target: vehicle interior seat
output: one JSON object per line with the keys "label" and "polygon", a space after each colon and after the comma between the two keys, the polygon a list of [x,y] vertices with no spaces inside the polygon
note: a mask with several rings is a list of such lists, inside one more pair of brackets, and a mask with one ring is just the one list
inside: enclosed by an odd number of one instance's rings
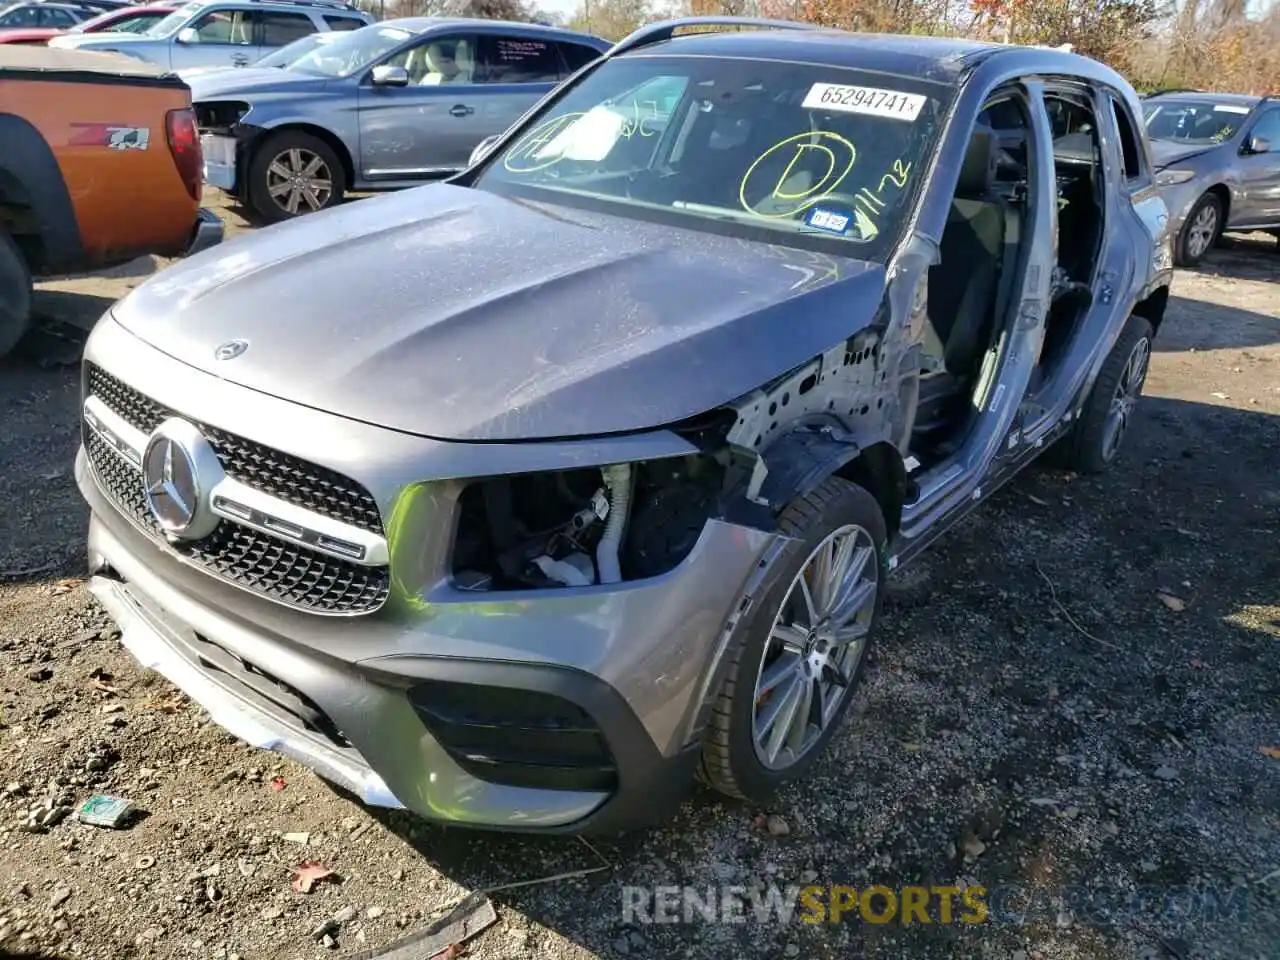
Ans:
{"label": "vehicle interior seat", "polygon": [[[933,336],[926,338],[926,355],[933,357],[935,372],[923,377],[915,430],[917,435],[934,433],[949,425],[967,402],[983,356],[990,345],[996,319],[1007,299],[1014,271],[1012,252],[1017,249],[1017,218],[995,185],[1000,144],[992,128],[978,125],[971,136],[940,245],[940,262],[930,270],[927,293],[928,311]],[[1001,269],[1007,259],[1008,269]]]}
{"label": "vehicle interior seat", "polygon": [[455,69],[447,76],[439,60],[440,50],[438,45],[433,43],[421,48],[425,66],[425,73],[419,81],[417,85],[432,85],[470,83],[474,70],[474,61],[464,40],[449,44],[453,47]]}

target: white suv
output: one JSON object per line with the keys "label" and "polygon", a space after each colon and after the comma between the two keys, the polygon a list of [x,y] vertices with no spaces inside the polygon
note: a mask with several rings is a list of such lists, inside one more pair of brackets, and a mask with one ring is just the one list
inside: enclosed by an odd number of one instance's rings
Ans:
{"label": "white suv", "polygon": [[263,56],[299,38],[317,32],[358,29],[373,22],[373,16],[337,0],[198,0],[181,6],[143,34],[68,34],[51,38],[48,46],[119,52],[175,71],[201,67],[236,67],[252,65]]}

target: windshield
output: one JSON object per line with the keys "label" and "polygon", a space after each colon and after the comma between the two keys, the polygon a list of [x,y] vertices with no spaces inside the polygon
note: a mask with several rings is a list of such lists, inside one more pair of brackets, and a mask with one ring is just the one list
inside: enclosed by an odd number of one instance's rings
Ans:
{"label": "windshield", "polygon": [[1145,118],[1149,136],[1154,139],[1206,144],[1222,142],[1235,136],[1250,112],[1249,106],[1202,101],[1162,99],[1146,107]]}
{"label": "windshield", "polygon": [[145,35],[157,37],[166,37],[175,33],[191,20],[192,16],[198,13],[204,8],[204,4],[194,3],[188,3],[169,14],[144,31]]}
{"label": "windshield", "polygon": [[298,39],[278,49],[257,61],[254,67],[273,67],[284,68],[289,66],[296,60],[320,46],[330,42],[342,34],[335,32],[325,32],[312,34]]}
{"label": "windshield", "polygon": [[475,185],[482,189],[776,243],[828,249],[864,259],[887,258],[908,212],[952,90],[948,86],[897,76],[804,64],[695,57],[645,57],[608,60],[548,110],[516,141],[488,159]]}
{"label": "windshield", "polygon": [[348,77],[381,59],[384,55],[409,39],[413,34],[406,30],[380,25],[372,25],[352,31],[343,31],[331,42],[318,46],[289,65],[291,69],[331,77]]}

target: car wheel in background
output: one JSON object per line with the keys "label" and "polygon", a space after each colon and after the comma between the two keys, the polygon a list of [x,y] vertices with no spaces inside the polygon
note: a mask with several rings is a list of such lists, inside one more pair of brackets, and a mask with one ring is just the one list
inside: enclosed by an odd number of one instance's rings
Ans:
{"label": "car wheel in background", "polygon": [[32,293],[32,278],[24,256],[8,233],[0,232],[0,357],[7,355],[28,330],[30,323],[30,313]]}
{"label": "car wheel in background", "polygon": [[321,210],[340,203],[343,197],[345,176],[344,167],[332,148],[321,139],[305,132],[287,130],[269,135],[255,151],[249,166],[249,203],[256,214],[266,222],[272,223]]}
{"label": "car wheel in background", "polygon": [[1149,367],[1153,334],[1152,327],[1146,319],[1135,315],[1130,317],[1103,365],[1075,426],[1055,447],[1055,460],[1059,466],[1082,473],[1098,473],[1110,466],[1118,454],[1143,388]]}
{"label": "car wheel in background", "polygon": [[1175,258],[1178,266],[1189,267],[1197,265],[1215,244],[1223,229],[1223,207],[1220,199],[1214,193],[1205,193],[1193,206],[1182,227],[1175,250]]}
{"label": "car wheel in background", "polygon": [[726,795],[763,801],[778,788],[803,776],[828,744],[846,714],[867,653],[880,604],[886,525],[877,501],[865,489],[838,478],[828,478],[811,493],[792,502],[780,516],[779,531],[794,539],[768,568],[757,601],[739,624],[728,653],[727,675],[712,706],[703,744],[699,777]]}

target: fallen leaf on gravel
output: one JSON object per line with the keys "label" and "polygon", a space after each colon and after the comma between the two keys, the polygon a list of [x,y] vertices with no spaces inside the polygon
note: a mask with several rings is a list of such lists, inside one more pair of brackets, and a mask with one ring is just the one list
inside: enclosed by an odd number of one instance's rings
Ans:
{"label": "fallen leaf on gravel", "polygon": [[270,786],[272,790],[278,792],[284,790],[287,784],[283,777],[277,776],[270,781]]}
{"label": "fallen leaf on gravel", "polygon": [[1041,506],[1050,506],[1049,501],[1043,499],[1032,494],[1028,494],[1028,499],[1032,502]]}
{"label": "fallen leaf on gravel", "polygon": [[285,841],[302,845],[308,844],[310,838],[310,834],[306,832],[289,832],[281,835],[281,839]]}
{"label": "fallen leaf on gravel", "polygon": [[51,591],[52,595],[60,595],[65,594],[81,584],[82,580],[75,578],[57,580],[52,586]]}
{"label": "fallen leaf on gravel", "polygon": [[1260,746],[1258,749],[1263,755],[1273,759],[1280,759],[1280,747],[1264,746]]}
{"label": "fallen leaf on gravel", "polygon": [[113,695],[117,692],[117,688],[95,677],[91,679],[90,684],[93,688],[102,692]]}
{"label": "fallen leaf on gravel", "polygon": [[293,878],[290,887],[296,892],[307,894],[311,893],[314,885],[319,882],[333,880],[336,876],[333,871],[326,867],[318,861],[308,860],[302,862],[293,869]]}
{"label": "fallen leaf on gravel", "polygon": [[1162,591],[1157,593],[1158,599],[1169,609],[1175,612],[1183,612],[1186,608],[1186,602],[1175,596]]}
{"label": "fallen leaf on gravel", "polygon": [[961,847],[966,861],[971,863],[977,859],[986,849],[986,844],[974,834],[970,833],[961,840]]}
{"label": "fallen leaf on gravel", "polygon": [[463,951],[462,947],[455,943],[450,945],[443,950],[433,956],[430,960],[455,960],[463,955]]}

